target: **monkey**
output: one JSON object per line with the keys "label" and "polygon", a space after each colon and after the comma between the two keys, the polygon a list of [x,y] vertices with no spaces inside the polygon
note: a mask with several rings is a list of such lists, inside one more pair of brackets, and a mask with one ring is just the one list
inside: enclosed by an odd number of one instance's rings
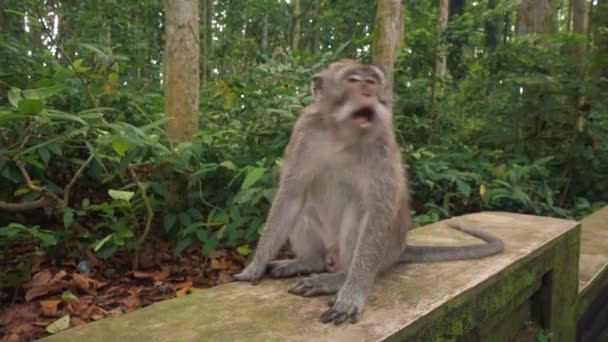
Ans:
{"label": "monkey", "polygon": [[339,251],[337,246],[332,246],[328,248],[327,249],[325,255],[325,271],[329,273],[334,273],[338,270],[339,256]]}
{"label": "monkey", "polygon": [[[393,130],[392,113],[387,102],[385,76],[379,67],[346,59],[333,63],[312,77],[314,102],[302,110],[296,121],[286,148],[277,191],[268,214],[266,227],[261,236],[252,259],[242,272],[234,275],[235,281],[246,281],[256,284],[267,274],[272,278],[281,278],[304,274],[287,292],[302,296],[333,295],[328,308],[321,315],[320,322],[339,325],[346,321],[355,323],[360,319],[368,296],[378,276],[400,263],[443,261],[487,257],[501,252],[504,247],[502,240],[488,233],[460,224],[449,226],[483,240],[485,244],[462,246],[414,246],[406,244],[406,235],[410,225],[410,200],[405,166]],[[288,239],[296,259],[273,260],[282,246]]]}

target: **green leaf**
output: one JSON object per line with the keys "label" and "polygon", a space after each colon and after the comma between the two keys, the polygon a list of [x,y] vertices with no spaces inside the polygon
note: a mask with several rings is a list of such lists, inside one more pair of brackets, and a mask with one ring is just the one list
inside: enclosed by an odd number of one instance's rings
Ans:
{"label": "green leaf", "polygon": [[123,157],[128,149],[129,149],[129,145],[127,141],[121,139],[119,140],[114,140],[112,143],[112,147],[115,152],[120,156]]}
{"label": "green leaf", "polygon": [[35,228],[31,230],[32,236],[33,236],[37,239],[42,242],[42,245],[46,247],[50,246],[54,246],[57,244],[57,240],[54,235],[55,234],[51,231],[45,230],[39,230]]}
{"label": "green leaf", "polygon": [[252,251],[250,247],[248,245],[245,245],[237,247],[237,251],[240,255],[245,256],[249,255]]}
{"label": "green leaf", "polygon": [[38,150],[38,153],[43,161],[44,161],[45,165],[48,165],[48,163],[50,159],[50,154],[49,150],[45,148],[42,148]]}
{"label": "green leaf", "polygon": [[212,235],[204,244],[203,248],[202,249],[202,254],[206,256],[219,245],[219,240],[216,235]]}
{"label": "green leaf", "polygon": [[65,88],[61,85],[55,85],[55,86],[24,90],[22,92],[23,97],[27,99],[44,99],[59,93]]}
{"label": "green leaf", "polygon": [[114,190],[110,189],[109,191],[108,189],[108,193],[111,198],[115,200],[123,200],[128,202],[131,200],[135,193],[134,192],[124,191]]}
{"label": "green leaf", "polygon": [[471,189],[470,185],[460,180],[456,180],[456,183],[458,191],[466,197],[469,197],[471,193]]}
{"label": "green leaf", "polygon": [[67,209],[63,214],[63,220],[64,228],[68,228],[71,227],[74,221],[74,211],[70,209]]}
{"label": "green leaf", "polygon": [[105,238],[100,241],[95,245],[94,250],[96,252],[100,249],[112,238],[113,234],[110,234],[105,237]]}
{"label": "green leaf", "polygon": [[71,290],[66,290],[62,292],[61,297],[61,298],[72,299],[78,300],[78,297],[76,295],[75,296]]}
{"label": "green leaf", "polygon": [[266,168],[253,168],[248,172],[246,177],[241,186],[241,189],[245,190],[256,184],[266,171]]}
{"label": "green leaf", "polygon": [[178,214],[179,220],[182,225],[186,225],[186,226],[191,224],[192,220],[188,213],[187,212],[183,212]]}
{"label": "green leaf", "polygon": [[8,93],[8,99],[11,105],[15,108],[19,108],[19,102],[22,98],[21,93],[22,92],[20,89],[16,88],[11,88]]}
{"label": "green leaf", "polygon": [[177,220],[177,216],[176,215],[171,213],[171,214],[166,215],[164,218],[164,230],[167,232],[171,230],[174,226]]}
{"label": "green leaf", "polygon": [[237,169],[236,165],[230,161],[222,161],[224,162],[220,163],[220,166],[222,166],[232,171],[236,171]]}
{"label": "green leaf", "polygon": [[51,334],[55,334],[56,333],[64,330],[68,328],[70,323],[70,315],[68,314],[55,321],[49,325],[47,326],[46,331]]}
{"label": "green leaf", "polygon": [[58,145],[60,144],[53,142],[55,143],[51,143],[47,146],[51,152],[56,155],[61,156],[63,155],[63,151],[61,149],[61,145]]}
{"label": "green leaf", "polygon": [[174,256],[178,256],[188,247],[192,244],[193,240],[191,237],[187,237],[187,238],[180,240],[176,246],[174,253]]}
{"label": "green leaf", "polygon": [[21,113],[26,114],[37,114],[43,111],[44,109],[44,103],[42,100],[38,99],[23,99],[19,101],[18,106]]}

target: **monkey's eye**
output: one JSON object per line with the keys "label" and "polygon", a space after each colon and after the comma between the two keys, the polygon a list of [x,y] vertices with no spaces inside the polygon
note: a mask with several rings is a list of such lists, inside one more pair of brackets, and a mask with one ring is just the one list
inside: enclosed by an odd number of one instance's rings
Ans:
{"label": "monkey's eye", "polygon": [[354,74],[348,76],[347,81],[350,83],[354,83],[359,82],[363,80],[361,76]]}
{"label": "monkey's eye", "polygon": [[365,79],[366,83],[367,83],[372,85],[377,83],[377,80],[374,78],[367,78]]}

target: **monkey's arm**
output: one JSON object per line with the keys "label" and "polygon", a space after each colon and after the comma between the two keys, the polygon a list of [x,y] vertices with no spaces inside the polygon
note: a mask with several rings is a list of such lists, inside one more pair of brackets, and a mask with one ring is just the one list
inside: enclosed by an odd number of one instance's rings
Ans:
{"label": "monkey's arm", "polygon": [[462,223],[450,223],[449,226],[453,228],[478,238],[487,243],[479,245],[457,246],[423,246],[407,245],[399,261],[411,263],[419,263],[443,261],[457,260],[481,258],[497,254],[503,251],[504,247],[503,241],[491,234],[471,227]]}
{"label": "monkey's arm", "polygon": [[393,251],[400,253],[400,241],[391,237],[391,226],[398,208],[396,199],[398,191],[392,184],[379,180],[375,181],[381,184],[372,196],[372,203],[375,203],[365,215],[361,223],[363,229],[359,230],[359,237],[354,254],[345,282],[338,292],[335,301],[330,302],[331,308],[324,312],[321,317],[322,323],[332,322],[337,325],[349,319],[353,323],[357,321],[362,313],[368,295],[375,281],[377,275],[388,259],[397,257],[389,255]]}
{"label": "monkey's arm", "polygon": [[[282,246],[287,240],[295,225],[296,219],[302,209],[304,201],[305,177],[302,177],[298,172],[301,168],[301,160],[297,158],[293,159],[287,159],[281,174],[281,178],[278,191],[274,199],[267,219],[266,228],[261,237],[256,248],[254,257],[250,264],[240,273],[234,276],[235,280],[240,281],[249,281],[255,284],[263,277],[270,261],[275,257]],[[288,147],[288,153],[291,151],[299,152],[306,147],[300,142],[303,140],[296,137],[290,143]]]}
{"label": "monkey's arm", "polygon": [[280,189],[272,205],[267,222],[266,229],[262,235],[256,248],[254,257],[250,264],[240,273],[234,276],[237,281],[250,281],[255,284],[261,279],[266,271],[268,264],[277,254],[280,249],[287,239],[295,225],[295,219],[300,212],[302,207],[302,200],[299,196]]}

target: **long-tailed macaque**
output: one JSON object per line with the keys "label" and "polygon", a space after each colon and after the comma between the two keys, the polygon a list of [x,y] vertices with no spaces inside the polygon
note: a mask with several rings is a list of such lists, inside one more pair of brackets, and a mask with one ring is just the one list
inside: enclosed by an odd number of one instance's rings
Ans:
{"label": "long-tailed macaque", "polygon": [[[304,109],[296,123],[287,147],[278,190],[269,213],[266,229],[263,233],[251,263],[234,279],[256,283],[268,272],[272,278],[288,277],[300,274],[313,274],[298,281],[289,291],[295,295],[308,296],[338,293],[330,302],[330,306],[321,316],[321,322],[340,324],[347,320],[353,323],[358,320],[364,308],[366,300],[377,276],[397,263],[438,261],[486,257],[503,251],[503,242],[490,234],[458,224],[451,226],[484,240],[486,244],[463,246],[411,246],[406,244],[406,234],[410,225],[409,193],[404,165],[393,133],[392,114],[387,105],[384,74],[378,67],[349,60],[340,60],[313,77],[315,102]],[[288,238],[296,259],[272,261]]]}

